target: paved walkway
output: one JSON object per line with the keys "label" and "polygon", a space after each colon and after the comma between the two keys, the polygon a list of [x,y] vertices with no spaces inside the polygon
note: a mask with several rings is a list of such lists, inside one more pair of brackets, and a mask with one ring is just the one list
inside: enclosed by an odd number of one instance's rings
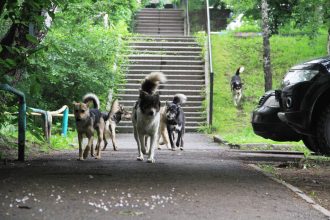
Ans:
{"label": "paved walkway", "polygon": [[115,152],[110,148],[103,152],[102,160],[89,159],[83,162],[76,161],[77,151],[60,152],[50,156],[46,156],[24,163],[17,163],[0,166],[0,219],[181,219],[276,219],[287,220],[298,219],[328,219],[315,210],[311,206],[284,187],[272,181],[256,171],[237,160],[228,157],[226,151],[222,150],[204,135],[191,134],[186,136],[186,150],[173,152],[166,150],[156,151],[156,164],[136,161],[137,151],[132,135],[119,135],[119,151]]}

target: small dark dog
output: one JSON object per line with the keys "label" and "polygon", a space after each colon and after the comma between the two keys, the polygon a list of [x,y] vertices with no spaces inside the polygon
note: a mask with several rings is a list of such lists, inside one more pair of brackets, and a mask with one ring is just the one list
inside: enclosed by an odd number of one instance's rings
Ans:
{"label": "small dark dog", "polygon": [[169,138],[172,150],[174,151],[175,150],[174,143],[174,132],[178,132],[178,136],[176,142],[176,146],[183,150],[183,147],[184,143],[183,138],[185,131],[185,117],[184,112],[181,106],[187,99],[187,97],[183,94],[176,94],[174,97],[172,102],[166,102],[166,125]]}
{"label": "small dark dog", "polygon": [[240,77],[240,72],[241,74],[244,70],[244,67],[242,66],[238,68],[234,76],[232,77],[231,82],[231,88],[233,99],[234,104],[235,106],[239,106],[241,104],[242,94],[242,89],[243,85],[242,81]]}
{"label": "small dark dog", "polygon": [[104,146],[102,150],[103,152],[106,148],[108,143],[106,137],[107,134],[109,134],[113,145],[113,150],[116,151],[118,150],[117,146],[115,128],[116,130],[116,127],[122,119],[122,118],[126,119],[130,119],[131,118],[131,114],[127,111],[126,111],[122,105],[120,105],[118,100],[116,99],[112,104],[112,105],[111,109],[109,113],[102,112],[102,117],[103,117],[105,121],[104,139]]}
{"label": "small dark dog", "polygon": [[[94,157],[94,153],[93,140],[94,132],[96,129],[97,133],[98,139],[96,147],[97,152],[95,158],[100,159],[101,158],[100,151],[100,146],[103,140],[103,135],[105,124],[104,118],[99,110],[100,103],[98,97],[94,94],[90,93],[83,96],[83,102],[81,103],[74,102],[74,113],[76,124],[78,134],[79,150],[79,156],[78,160],[82,160],[86,159],[91,149],[91,156]],[[88,139],[88,143],[83,152],[82,145],[83,135],[86,135]],[[95,108],[91,109],[88,107],[88,103],[92,101]]]}
{"label": "small dark dog", "polygon": [[[134,136],[137,143],[138,149],[138,155],[137,160],[141,161],[145,160],[143,154],[146,154],[148,151],[148,157],[147,162],[151,163],[155,163],[154,154],[154,148],[158,140],[159,127],[160,123],[160,105],[161,107],[160,96],[157,90],[160,83],[166,82],[166,78],[164,74],[160,72],[153,72],[146,76],[143,82],[142,82],[138,100],[133,108],[132,116],[132,120],[134,131]],[[146,149],[146,139],[150,137],[150,145],[149,149]]]}

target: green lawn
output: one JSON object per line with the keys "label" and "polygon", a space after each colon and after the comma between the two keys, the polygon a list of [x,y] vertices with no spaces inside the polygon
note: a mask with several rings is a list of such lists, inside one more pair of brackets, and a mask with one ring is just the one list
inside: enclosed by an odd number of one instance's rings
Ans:
{"label": "green lawn", "polygon": [[[251,118],[251,112],[256,106],[260,96],[264,95],[264,82],[262,62],[262,37],[240,38],[234,37],[231,35],[212,35],[212,42],[213,64],[215,77],[214,82],[214,114],[213,125],[216,129],[216,133],[220,134],[223,138],[232,143],[255,143],[260,142],[271,143],[275,142],[261,138],[253,133],[252,127],[250,122]],[[326,55],[326,35],[322,35],[313,41],[306,37],[293,37],[273,36],[271,39],[271,53],[273,77],[273,88],[278,88],[283,77],[286,72],[292,65],[314,58]],[[233,105],[230,88],[230,79],[240,65],[245,66],[245,70],[241,76],[244,83],[244,98],[242,108],[238,109]]]}

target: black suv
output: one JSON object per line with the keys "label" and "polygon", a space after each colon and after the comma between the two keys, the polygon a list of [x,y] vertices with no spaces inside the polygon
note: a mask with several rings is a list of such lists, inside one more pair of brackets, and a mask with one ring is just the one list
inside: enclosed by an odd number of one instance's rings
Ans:
{"label": "black suv", "polygon": [[312,151],[322,154],[330,155],[330,56],[306,62],[292,67],[283,79],[282,86],[280,90],[266,92],[264,96],[261,98],[257,107],[253,112],[252,117],[252,125],[255,133],[263,137],[278,141],[296,141],[303,140],[304,144]]}

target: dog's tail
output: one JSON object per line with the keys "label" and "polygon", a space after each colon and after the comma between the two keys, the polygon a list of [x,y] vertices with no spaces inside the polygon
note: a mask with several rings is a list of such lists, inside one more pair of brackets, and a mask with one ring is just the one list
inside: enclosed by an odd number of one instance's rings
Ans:
{"label": "dog's tail", "polygon": [[150,74],[146,76],[146,77],[142,83],[141,85],[141,89],[149,94],[153,94],[158,87],[159,83],[165,83],[166,81],[167,80],[165,75],[161,72],[151,72]]}
{"label": "dog's tail", "polygon": [[238,68],[235,75],[238,75],[243,72],[245,68],[243,67],[245,66],[242,66]]}
{"label": "dog's tail", "polygon": [[90,93],[86,94],[83,98],[83,102],[87,104],[88,103],[92,101],[93,103],[94,108],[99,109],[100,107],[100,103],[99,99],[96,95],[92,93]]}
{"label": "dog's tail", "polygon": [[173,103],[181,105],[182,104],[186,102],[187,98],[184,94],[175,94],[173,99]]}

